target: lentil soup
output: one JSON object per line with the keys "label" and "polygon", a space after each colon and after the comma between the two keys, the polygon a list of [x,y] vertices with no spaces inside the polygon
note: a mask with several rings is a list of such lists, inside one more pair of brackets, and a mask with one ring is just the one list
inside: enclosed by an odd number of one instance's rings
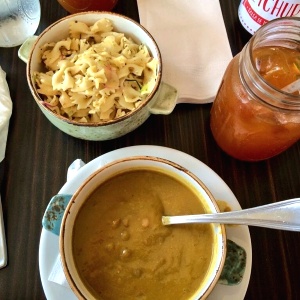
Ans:
{"label": "lentil soup", "polygon": [[91,194],[80,209],[76,218],[73,231],[73,254],[77,269],[85,284],[98,299],[178,299],[189,299],[196,293],[208,270],[213,254],[213,243],[214,239],[213,228],[211,224],[198,224],[163,226],[161,219],[162,215],[197,214],[205,212],[205,208],[197,194],[185,183],[170,174],[154,169],[141,169],[137,168],[114,176],[103,183]]}

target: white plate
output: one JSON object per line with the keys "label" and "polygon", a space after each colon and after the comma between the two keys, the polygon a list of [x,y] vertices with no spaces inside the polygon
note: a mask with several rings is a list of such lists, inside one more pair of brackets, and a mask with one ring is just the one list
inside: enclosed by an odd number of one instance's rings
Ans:
{"label": "white plate", "polygon": [[[226,201],[233,210],[237,210],[241,209],[240,205],[232,192],[223,180],[212,170],[207,166],[195,158],[189,155],[174,149],[163,147],[142,145],[144,146],[135,146],[119,149],[105,154],[93,160],[84,166],[69,180],[65,184],[58,193],[63,194],[73,194],[81,184],[88,176],[101,167],[114,160],[131,156],[144,155],[160,157],[170,160],[188,169],[200,178],[212,193],[216,199]],[[39,251],[39,266],[41,279],[45,294],[48,300],[54,300],[59,299],[70,300],[77,299],[70,289],[53,282],[47,281],[59,252],[59,241],[58,236],[42,228]],[[247,226],[236,226],[232,227],[227,227],[227,237],[245,249],[247,256],[246,263],[246,267],[243,279],[238,285],[229,286],[220,284],[217,284],[210,296],[207,298],[210,300],[239,300],[244,299],[249,284],[252,261],[252,250],[249,230]]]}

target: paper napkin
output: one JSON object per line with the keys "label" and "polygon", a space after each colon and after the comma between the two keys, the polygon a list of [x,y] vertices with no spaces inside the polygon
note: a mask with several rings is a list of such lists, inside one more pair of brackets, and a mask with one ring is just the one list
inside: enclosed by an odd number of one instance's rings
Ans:
{"label": "paper napkin", "polygon": [[[59,253],[50,272],[48,279],[50,281],[58,284],[63,286],[67,288],[71,288],[70,287],[64,274],[60,256]],[[80,159],[77,159],[73,162],[72,162],[68,169],[67,174],[67,181],[73,178],[81,167],[82,167],[86,164]]]}
{"label": "paper napkin", "polygon": [[[10,97],[9,88],[6,79],[6,74],[0,66],[0,163],[4,158],[8,131],[9,121],[12,111],[12,102]],[[5,235],[3,216],[1,200],[0,196],[0,268],[6,267],[7,261],[7,251]]]}
{"label": "paper napkin", "polygon": [[178,103],[206,103],[213,102],[225,70],[232,57],[231,51],[219,2],[218,0],[137,0],[141,24],[149,31],[156,41],[160,49],[163,62],[163,80],[178,89],[179,96]]}
{"label": "paper napkin", "polygon": [[0,162],[4,159],[5,153],[9,123],[9,121],[12,111],[12,102],[10,96],[9,88],[6,79],[6,74],[2,69],[0,66]]}
{"label": "paper napkin", "polygon": [[60,255],[58,255],[53,266],[49,275],[48,280],[55,283],[65,287],[67,288],[71,288],[70,287],[65,276],[62,265]]}

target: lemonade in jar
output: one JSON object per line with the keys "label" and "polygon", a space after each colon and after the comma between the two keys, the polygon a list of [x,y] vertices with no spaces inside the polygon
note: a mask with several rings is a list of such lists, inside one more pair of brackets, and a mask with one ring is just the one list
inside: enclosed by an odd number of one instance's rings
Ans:
{"label": "lemonade in jar", "polygon": [[270,22],[260,28],[245,46],[241,53],[233,58],[226,70],[211,110],[210,126],[214,137],[218,145],[228,154],[238,159],[248,161],[255,161],[267,159],[281,153],[300,139],[300,18],[281,18]]}

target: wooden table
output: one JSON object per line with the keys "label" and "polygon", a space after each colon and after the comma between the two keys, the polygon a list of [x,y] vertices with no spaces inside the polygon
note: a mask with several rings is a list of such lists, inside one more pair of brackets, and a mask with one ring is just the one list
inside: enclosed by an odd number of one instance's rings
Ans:
{"label": "wooden table", "polygon": [[[6,157],[1,164],[1,190],[8,250],[8,266],[0,271],[0,299],[45,299],[38,268],[38,255],[42,216],[51,196],[57,193],[65,182],[67,169],[70,163],[79,157],[86,163],[102,154],[118,148],[142,144],[166,146],[183,151],[202,161],[222,177],[236,196],[243,208],[245,208],[300,196],[300,146],[299,142],[284,153],[272,159],[256,163],[249,163],[238,161],[224,154],[217,146],[212,137],[209,126],[209,116],[211,104],[200,105],[182,104],[178,105],[170,116],[153,115],[139,128],[126,136],[110,141],[92,142],[76,139],[61,132],[44,117],[32,98],[25,77],[25,65],[17,56],[17,48],[0,48],[0,64],[7,73],[7,78],[14,106],[9,130]],[[253,251],[253,261],[251,279],[245,299],[300,299],[300,233],[250,227]],[[233,54],[239,52],[250,36],[240,25],[237,15],[239,0],[231,1],[221,0],[221,5]],[[42,18],[37,33],[41,32],[47,25],[68,14],[53,0],[41,0]],[[120,0],[115,10],[138,20],[137,6],[135,0]]]}

